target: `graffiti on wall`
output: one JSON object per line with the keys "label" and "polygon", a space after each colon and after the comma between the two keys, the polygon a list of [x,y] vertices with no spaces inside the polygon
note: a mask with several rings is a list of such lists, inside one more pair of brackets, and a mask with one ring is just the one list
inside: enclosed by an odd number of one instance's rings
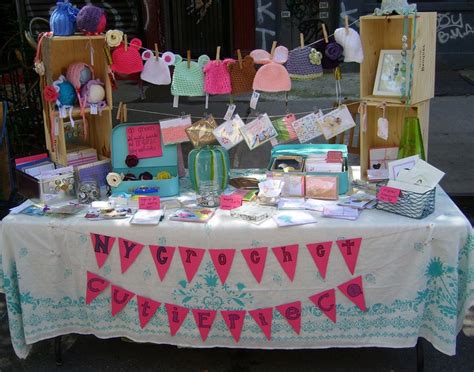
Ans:
{"label": "graffiti on wall", "polygon": [[305,0],[286,0],[286,4],[287,8],[291,13],[292,18],[296,21],[296,26],[299,32],[304,34],[306,42],[310,42],[316,40],[320,23],[319,16],[320,9],[319,6],[319,1]]}
{"label": "graffiti on wall", "polygon": [[449,12],[445,13],[438,13],[437,32],[437,39],[440,44],[445,44],[452,40],[464,39],[474,34],[474,29],[469,23],[464,21],[462,13],[452,13]]}
{"label": "graffiti on wall", "polygon": [[257,47],[266,50],[269,45],[271,45],[272,41],[275,40],[276,32],[276,4],[268,0],[264,5],[263,0],[257,0],[256,5],[256,39],[257,37],[256,43]]}

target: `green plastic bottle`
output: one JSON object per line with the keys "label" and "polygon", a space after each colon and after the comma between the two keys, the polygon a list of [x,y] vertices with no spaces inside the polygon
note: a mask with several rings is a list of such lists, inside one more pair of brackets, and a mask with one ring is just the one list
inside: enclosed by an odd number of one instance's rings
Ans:
{"label": "green plastic bottle", "polygon": [[422,160],[426,160],[425,155],[421,130],[419,119],[416,117],[406,117],[404,121],[404,125],[399,147],[398,155],[398,159],[404,158],[418,154]]}

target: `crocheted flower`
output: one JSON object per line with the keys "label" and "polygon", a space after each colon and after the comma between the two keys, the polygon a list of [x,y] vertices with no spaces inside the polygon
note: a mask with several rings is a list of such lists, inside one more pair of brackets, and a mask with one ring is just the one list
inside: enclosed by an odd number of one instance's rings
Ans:
{"label": "crocheted flower", "polygon": [[316,65],[321,65],[322,58],[322,54],[315,49],[313,48],[311,48],[311,50],[309,54],[309,59],[311,64]]}
{"label": "crocheted flower", "polygon": [[153,175],[149,172],[147,171],[145,172],[144,172],[139,175],[139,179],[142,180],[151,180],[153,179]]}
{"label": "crocheted flower", "polygon": [[134,174],[130,173],[128,173],[124,176],[123,181],[133,181],[137,180],[137,178]]}
{"label": "crocheted flower", "polygon": [[44,94],[44,98],[46,102],[56,102],[59,97],[59,93],[55,88],[54,86],[48,85],[49,86],[45,86],[43,93]]}
{"label": "crocheted flower", "polygon": [[135,155],[127,155],[125,162],[128,167],[130,168],[134,167],[138,165],[139,161],[138,157]]}
{"label": "crocheted flower", "polygon": [[335,42],[333,42],[328,44],[325,50],[325,56],[334,61],[343,61],[343,49],[341,45]]}
{"label": "crocheted flower", "polygon": [[106,33],[105,37],[107,45],[112,48],[114,47],[118,47],[122,41],[123,39],[123,32],[119,30],[108,30]]}

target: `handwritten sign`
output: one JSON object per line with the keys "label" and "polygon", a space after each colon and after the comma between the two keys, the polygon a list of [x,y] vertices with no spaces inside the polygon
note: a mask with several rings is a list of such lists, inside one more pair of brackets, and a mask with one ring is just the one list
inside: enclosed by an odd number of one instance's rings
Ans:
{"label": "handwritten sign", "polygon": [[158,196],[142,196],[138,198],[139,204],[139,209],[152,210],[159,210],[160,208],[160,197]]}
{"label": "handwritten sign", "polygon": [[163,153],[161,143],[161,133],[159,124],[150,124],[146,125],[134,126],[127,127],[126,132],[127,137],[128,151],[130,155],[135,155],[139,158],[161,157]]}
{"label": "handwritten sign", "polygon": [[242,204],[242,196],[238,194],[234,193],[233,194],[227,195],[221,195],[220,200],[220,209],[227,210],[229,210],[237,208],[241,206]]}
{"label": "handwritten sign", "polygon": [[377,199],[386,202],[393,203],[393,204],[397,203],[400,193],[401,190],[399,189],[394,188],[386,186],[382,186],[379,191],[377,195]]}

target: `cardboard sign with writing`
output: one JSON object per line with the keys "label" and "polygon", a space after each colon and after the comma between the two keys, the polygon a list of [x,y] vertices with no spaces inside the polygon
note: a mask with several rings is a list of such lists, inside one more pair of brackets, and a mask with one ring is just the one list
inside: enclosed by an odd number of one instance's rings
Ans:
{"label": "cardboard sign with writing", "polygon": [[161,135],[160,126],[157,124],[148,124],[150,125],[131,126],[126,128],[126,132],[128,148],[128,154],[137,156],[139,159],[142,158],[161,157],[163,154],[161,143]]}

